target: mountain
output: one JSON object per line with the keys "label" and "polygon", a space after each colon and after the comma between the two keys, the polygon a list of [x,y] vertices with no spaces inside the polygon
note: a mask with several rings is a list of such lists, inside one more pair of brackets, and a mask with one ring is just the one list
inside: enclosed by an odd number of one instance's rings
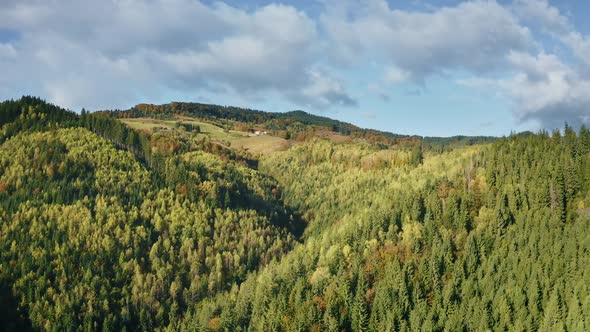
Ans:
{"label": "mountain", "polygon": [[292,330],[329,331],[468,330],[558,330],[587,331],[590,326],[590,273],[590,131],[586,128],[514,135],[502,138],[473,137],[436,138],[406,137],[362,129],[349,124],[300,112],[272,113],[202,104],[139,105],[129,110],[77,114],[32,97],[0,103],[0,326],[7,330],[187,330],[196,331]]}

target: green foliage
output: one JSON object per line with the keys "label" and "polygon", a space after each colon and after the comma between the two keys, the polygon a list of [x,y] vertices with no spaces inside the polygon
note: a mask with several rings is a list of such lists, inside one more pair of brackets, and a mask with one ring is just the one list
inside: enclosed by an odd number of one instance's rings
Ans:
{"label": "green foliage", "polygon": [[[501,330],[590,331],[590,232],[590,133],[584,126],[577,133],[567,125],[563,133],[514,135],[482,146],[461,140],[450,149],[446,141],[396,140],[394,145],[362,139],[338,144],[317,138],[255,160],[187,129],[163,130],[148,134],[131,130],[115,117],[129,114],[106,112],[76,115],[31,97],[0,104],[2,142],[0,155],[0,323],[10,328],[46,330],[180,330],[201,331],[292,330],[329,331]],[[195,104],[173,104],[164,107],[136,106],[134,116],[157,111],[172,118],[180,113],[276,125],[291,124],[306,132],[309,123],[339,131],[338,123],[296,112],[289,113],[290,120],[268,114]]]}
{"label": "green foliage", "polygon": [[[243,329],[259,329],[277,324],[284,330],[494,330],[498,329],[549,330],[587,330],[589,322],[584,314],[588,309],[589,280],[586,267],[590,262],[589,216],[585,209],[588,199],[587,184],[590,179],[586,167],[590,155],[579,152],[584,141],[577,135],[549,137],[542,133],[502,139],[490,146],[464,148],[441,154],[425,153],[423,163],[416,167],[411,152],[397,150],[384,152],[367,145],[339,145],[326,142],[311,142],[271,156],[262,161],[260,169],[275,176],[283,186],[286,203],[304,212],[309,223],[303,241],[277,263],[267,267],[244,284],[254,285],[231,295],[221,311],[201,319],[205,321],[230,310],[232,318],[238,305],[265,308],[235,323]],[[203,303],[196,306],[195,312],[205,312],[215,304]],[[183,325],[194,326],[194,319],[187,317]],[[229,296],[220,294],[213,303],[226,300]],[[267,308],[283,308],[280,313],[270,313]]]}
{"label": "green foliage", "polygon": [[[294,111],[282,113],[273,113],[235,107],[193,103],[182,103],[174,102],[169,104],[161,105],[140,104],[129,110],[124,112],[120,112],[119,116],[124,117],[151,117],[170,118],[176,115],[187,115],[198,118],[213,120],[228,120],[257,125],[263,125],[268,124],[265,127],[272,130],[284,130],[288,127],[295,126],[298,124],[328,128],[333,131],[342,133],[348,135],[353,131],[361,131],[361,129],[355,126],[325,117],[318,116],[301,111]],[[295,127],[291,127],[296,131]]]}
{"label": "green foliage", "polygon": [[[467,145],[471,145],[493,141],[495,137],[478,137],[458,136],[446,138],[438,137],[425,137],[401,135],[377,130],[360,128],[352,124],[312,114],[299,110],[287,112],[267,112],[236,107],[206,104],[173,102],[165,105],[140,104],[128,110],[106,112],[110,115],[121,118],[140,118],[147,117],[165,120],[172,120],[179,116],[191,117],[214,123],[220,126],[228,128],[263,128],[271,132],[274,136],[301,141],[308,140],[315,137],[325,137],[335,133],[341,135],[349,136],[362,141],[367,141],[388,146],[395,144],[409,144],[415,146],[417,141],[423,141],[427,149],[440,152]],[[192,131],[190,127],[186,130]]]}
{"label": "green foliage", "polygon": [[47,128],[57,128],[75,126],[79,124],[78,116],[74,113],[63,109],[54,105],[49,104],[42,100],[35,97],[25,96],[20,99],[15,101],[11,100],[0,103],[0,143],[24,130],[35,131],[43,130]]}
{"label": "green foliage", "polygon": [[295,239],[288,231],[292,226],[284,217],[288,213],[271,190],[277,186],[272,180],[237,162],[226,160],[203,151],[163,156],[164,169],[157,183],[151,175],[153,171],[138,162],[130,151],[117,150],[113,144],[82,128],[18,134],[0,147],[1,218],[0,227],[0,284],[11,286],[1,300],[6,301],[15,297],[35,329],[68,330],[73,328],[115,330],[153,329],[173,324],[194,304],[220,291],[226,291],[245,280],[250,273],[278,258],[293,247]]}

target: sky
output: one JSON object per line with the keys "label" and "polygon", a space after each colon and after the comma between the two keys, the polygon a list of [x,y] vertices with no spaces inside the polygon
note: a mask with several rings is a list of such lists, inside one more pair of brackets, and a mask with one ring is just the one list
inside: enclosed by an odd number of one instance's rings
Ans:
{"label": "sky", "polygon": [[16,99],[23,95],[35,95],[72,110],[126,109],[140,103],[160,104],[175,101],[199,102],[238,106],[276,112],[300,110],[349,122],[360,126],[398,133],[428,136],[478,135],[501,136],[520,131],[562,128],[566,122],[574,128],[590,122],[590,0],[542,0],[484,1],[428,0],[278,0],[274,1],[144,0],[0,0],[0,99]]}

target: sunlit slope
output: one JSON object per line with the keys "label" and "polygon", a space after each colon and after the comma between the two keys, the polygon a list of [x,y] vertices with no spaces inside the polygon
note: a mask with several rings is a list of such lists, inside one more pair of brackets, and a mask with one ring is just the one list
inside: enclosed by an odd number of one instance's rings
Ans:
{"label": "sunlit slope", "polygon": [[590,262],[590,219],[583,208],[589,203],[590,165],[590,135],[586,129],[578,137],[567,127],[565,137],[544,134],[504,139],[492,145],[462,149],[439,155],[426,153],[422,164],[412,164],[407,151],[378,151],[369,146],[318,142],[296,147],[263,160],[261,168],[277,175],[287,201],[305,212],[309,223],[304,242],[276,263],[270,265],[229,293],[198,305],[183,325],[188,329],[313,330],[393,331],[400,330],[493,330],[497,329],[586,331],[589,327],[590,297],[588,266]]}
{"label": "sunlit slope", "polygon": [[[115,330],[296,331],[408,331],[506,330],[587,331],[590,314],[590,232],[590,131],[583,127],[577,132],[566,126],[563,132],[516,135],[473,147],[471,138],[437,141],[398,137],[385,141],[374,135],[351,136],[324,127],[312,129],[296,124],[288,145],[257,154],[209,134],[234,135],[233,126],[246,135],[237,140],[280,138],[272,135],[250,133],[251,128],[227,119],[213,119],[212,114],[247,116],[248,121],[265,122],[265,114],[214,108],[207,120],[179,118],[175,106],[167,109],[166,128],[132,130],[125,124],[127,112],[72,113],[33,97],[0,103],[0,325],[9,322],[44,330]],[[190,110],[212,111],[205,105],[191,105]]]}
{"label": "sunlit slope", "polygon": [[[206,137],[212,141],[232,149],[256,156],[267,154],[286,149],[292,144],[286,139],[268,134],[256,134],[252,132],[248,132],[236,130],[227,130],[214,124],[184,116],[180,119],[174,120],[161,120],[149,118],[125,118],[120,120],[131,128],[151,134],[157,131],[176,131],[184,134],[188,136],[201,137]],[[199,129],[193,131],[185,129],[186,127]]]}
{"label": "sunlit slope", "polygon": [[[167,326],[182,316],[185,310],[203,299],[244,280],[248,274],[278,258],[293,246],[294,237],[289,234],[290,225],[284,209],[272,195],[273,180],[240,164],[203,151],[194,151],[166,157],[160,165],[166,177],[158,175],[137,161],[131,152],[116,149],[114,144],[81,127],[19,134],[0,145],[0,283],[6,286],[34,328],[51,330],[86,329],[150,329]],[[163,157],[156,154],[154,164]]]}
{"label": "sunlit slope", "polygon": [[144,198],[150,185],[150,177],[147,170],[137,162],[131,153],[115,149],[111,142],[99,138],[94,134],[82,128],[72,128],[40,132],[19,134],[3,144],[0,150],[0,182],[2,186],[2,205],[7,209],[15,208],[21,202],[31,199],[39,201],[55,203],[70,203],[88,196],[92,198],[99,194],[106,195],[115,195],[131,204]]}
{"label": "sunlit slope", "polygon": [[[419,192],[423,192],[425,187],[443,179],[456,179],[468,163],[487,146],[477,146],[458,149],[449,153],[427,155],[422,164],[416,163],[410,151],[395,148],[383,150],[368,144],[336,144],[325,141],[318,140],[312,143],[297,146],[285,152],[280,152],[262,159],[260,166],[262,170],[274,176],[284,188],[283,194],[289,204],[309,213],[310,222],[305,234],[319,234],[332,223],[339,222],[346,216],[354,216],[370,210],[381,210],[398,204],[400,196],[410,197]],[[467,181],[476,180],[485,184],[485,179],[480,171]]]}

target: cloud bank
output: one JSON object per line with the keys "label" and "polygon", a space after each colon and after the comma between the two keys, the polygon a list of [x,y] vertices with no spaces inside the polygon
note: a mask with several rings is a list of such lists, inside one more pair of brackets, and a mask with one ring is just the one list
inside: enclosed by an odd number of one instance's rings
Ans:
{"label": "cloud bank", "polygon": [[12,82],[3,88],[10,92],[10,84],[21,91],[23,86],[67,107],[79,107],[85,104],[100,107],[129,105],[130,101],[158,95],[169,89],[183,91],[189,94],[205,90],[222,91],[245,96],[270,93],[275,93],[295,103],[321,108],[333,103],[340,105],[351,105],[356,102],[329,73],[318,69],[315,62],[318,41],[316,23],[302,11],[290,6],[271,4],[249,12],[220,3],[209,4],[191,0],[166,0],[44,1],[26,0],[3,3],[0,13],[0,28],[19,30],[23,38],[12,44],[0,44],[0,58],[17,58],[13,63],[1,62],[0,69],[15,79],[29,79],[29,82]]}
{"label": "cloud bank", "polygon": [[349,57],[349,61],[358,61],[364,53],[377,54],[383,59],[391,61],[394,65],[409,74],[409,78],[416,80],[423,80],[434,74],[456,69],[462,69],[478,73],[488,72],[504,64],[504,57],[512,50],[525,50],[533,48],[534,42],[528,28],[521,26],[509,10],[494,2],[484,1],[464,2],[455,7],[443,7],[431,12],[416,12],[392,9],[385,0],[371,0],[373,1],[354,2],[344,5],[333,5],[338,10],[330,10],[321,18],[331,40],[336,46],[339,53]]}
{"label": "cloud bank", "polygon": [[[468,1],[452,6],[418,9],[383,0],[323,0],[320,12],[311,15],[302,7],[273,3],[251,9],[238,8],[223,3],[192,0],[106,0],[102,1],[52,0],[4,0],[0,7],[0,97],[17,97],[23,93],[38,94],[56,103],[76,109],[82,108],[128,107],[135,102],[165,98],[172,92],[188,95],[200,96],[208,92],[254,100],[275,96],[296,108],[312,110],[349,108],[362,110],[363,98],[372,95],[383,101],[390,101],[388,91],[403,85],[405,90],[424,87],[434,77],[452,77],[461,72],[460,84],[501,94],[512,103],[514,118],[519,122],[534,121],[544,128],[561,127],[565,121],[575,126],[590,121],[590,99],[587,92],[590,85],[590,37],[576,30],[570,18],[546,0],[519,0],[506,4],[482,0]],[[379,69],[365,91],[354,91],[356,77],[351,71],[370,72],[371,65]],[[3,38],[2,31],[10,31],[11,38]]]}

